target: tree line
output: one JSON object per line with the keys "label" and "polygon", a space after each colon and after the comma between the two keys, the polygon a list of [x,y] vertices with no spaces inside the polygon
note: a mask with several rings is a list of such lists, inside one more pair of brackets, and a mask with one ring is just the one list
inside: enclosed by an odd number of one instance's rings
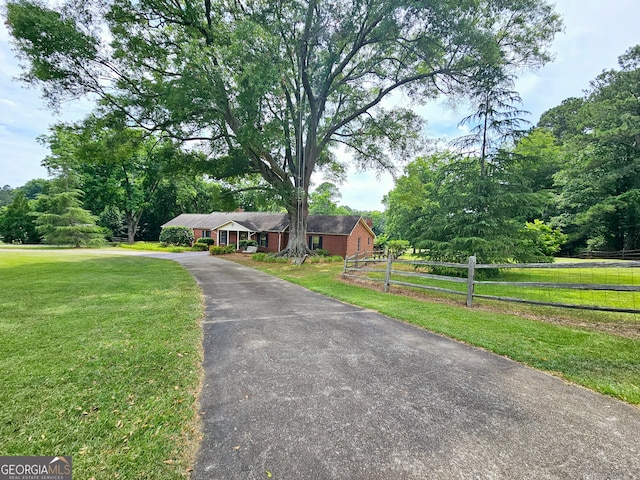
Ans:
{"label": "tree line", "polygon": [[281,210],[279,199],[256,177],[229,178],[226,182],[211,181],[198,172],[199,153],[186,153],[174,142],[121,124],[113,119],[91,116],[76,125],[56,125],[50,129],[50,134],[39,139],[51,152],[42,162],[52,178],[33,180],[18,188],[4,187],[0,199],[0,237],[6,242],[86,245],[102,243],[114,237],[126,238],[129,243],[139,240],[158,240],[162,224],[181,213],[202,213],[214,211],[231,211],[241,206],[248,210]]}
{"label": "tree line", "polygon": [[[374,230],[383,242],[387,239],[404,240],[433,259],[459,261],[474,253],[482,261],[546,261],[558,253],[574,254],[584,250],[640,249],[640,47],[633,47],[619,58],[619,68],[606,71],[593,80],[583,97],[570,98],[544,113],[535,127],[523,130],[517,94],[509,89],[510,81],[496,82],[494,77],[477,95],[477,112],[462,121],[471,126],[471,133],[443,150],[411,160],[385,199],[386,212],[360,211],[339,204],[340,188],[331,182],[322,183],[309,193],[309,214],[347,215],[360,214],[374,219]],[[223,182],[203,178],[200,164],[208,162],[201,152],[184,152],[176,142],[126,126],[117,119],[90,117],[76,125],[58,125],[39,140],[50,147],[51,153],[43,162],[54,179],[34,180],[17,189],[6,186],[0,189],[0,233],[6,241],[37,242],[43,238],[54,239],[49,227],[54,223],[96,224],[103,229],[95,232],[98,237],[120,236],[135,239],[157,240],[161,224],[181,213],[198,213],[242,207],[247,210],[286,211],[286,201],[257,176],[238,175]]]}
{"label": "tree line", "polygon": [[[29,180],[25,185],[16,188],[6,185],[0,189],[0,241],[25,244],[43,243],[81,245],[99,245],[114,238],[125,239],[129,242],[140,241],[157,241],[160,237],[161,225],[182,213],[206,213],[216,211],[233,211],[240,208],[245,211],[261,211],[286,212],[283,202],[257,178],[239,178],[232,182],[223,183],[185,172],[176,167],[170,176],[159,176],[152,169],[138,168],[130,159],[104,165],[91,161],[87,163],[76,160],[62,168],[59,158],[48,157],[42,163],[48,166],[53,178]],[[384,233],[384,212],[359,210],[338,204],[341,195],[338,186],[329,182],[323,182],[310,193],[310,213],[322,215],[360,215],[373,220],[373,231],[379,235]],[[52,129],[59,133],[61,125]],[[69,127],[65,126],[68,141]]]}
{"label": "tree line", "polygon": [[[411,161],[386,199],[388,230],[394,237],[404,239],[433,259],[459,261],[475,253],[482,262],[527,261],[548,261],[556,253],[574,254],[584,250],[606,250],[640,249],[640,46],[635,46],[619,57],[619,68],[605,71],[592,81],[583,97],[570,98],[544,113],[535,127],[524,131],[513,128],[521,113],[512,104],[520,99],[512,91],[490,88],[479,101],[471,136],[464,139],[463,145],[477,148],[465,152],[459,141],[451,148]],[[506,133],[514,134],[509,140]]]}
{"label": "tree line", "polygon": [[[475,252],[483,261],[546,259],[560,248],[570,253],[583,248],[626,249],[638,248],[638,47],[621,56],[618,69],[601,73],[582,98],[569,99],[543,115],[535,129],[526,128],[515,83],[517,73],[549,62],[548,48],[563,23],[547,0],[411,1],[368,0],[225,2],[181,0],[170,4],[154,0],[145,2],[76,0],[50,1],[10,0],[4,8],[6,23],[23,66],[22,81],[40,88],[53,108],[65,100],[83,97],[95,100],[95,113],[78,125],[57,125],[44,140],[53,152],[44,162],[56,179],[48,196],[65,195],[67,202],[31,204],[41,236],[45,231],[44,205],[66,205],[55,222],[70,221],[67,209],[83,207],[111,232],[129,238],[157,238],[160,219],[184,211],[228,210],[229,192],[244,192],[243,206],[256,209],[277,208],[289,212],[291,229],[285,255],[300,256],[307,253],[306,220],[332,193],[329,185],[312,192],[312,174],[321,172],[340,177],[347,167],[336,155],[337,147],[347,148],[357,167],[390,171],[397,159],[412,160],[386,200],[386,235],[405,240],[433,258],[456,259]],[[470,99],[474,112],[462,121],[470,133],[444,150],[414,158],[421,145],[422,118],[390,101],[401,92],[416,106],[441,96]],[[88,226],[91,215],[75,222]]]}
{"label": "tree line", "polygon": [[[414,105],[423,104],[441,95],[479,97],[492,83],[502,85],[523,69],[535,69],[550,60],[549,47],[563,23],[547,0],[438,0],[334,0],[213,2],[193,0],[132,2],[125,0],[64,0],[60,1],[12,0],[6,2],[6,23],[23,66],[21,80],[41,89],[52,106],[59,106],[62,101],[82,97],[96,101],[97,117],[112,116],[160,142],[148,154],[162,157],[171,144],[180,145],[183,156],[193,155],[203,174],[217,180],[257,175],[280,199],[289,214],[291,229],[284,255],[299,257],[308,253],[306,230],[312,174],[319,171],[340,175],[346,167],[334,153],[341,145],[349,150],[357,167],[384,170],[392,169],[396,158],[412,158],[423,120],[411,110],[389,102],[397,94],[406,95]],[[126,220],[133,226],[136,215]]]}

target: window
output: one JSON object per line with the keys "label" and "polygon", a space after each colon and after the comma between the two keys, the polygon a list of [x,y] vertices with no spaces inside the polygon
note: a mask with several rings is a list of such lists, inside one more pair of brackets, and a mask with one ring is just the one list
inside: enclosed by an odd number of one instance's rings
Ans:
{"label": "window", "polygon": [[202,230],[202,238],[211,238],[211,231],[209,230]]}
{"label": "window", "polygon": [[228,241],[228,232],[226,231],[220,231],[219,234],[219,245],[227,245]]}
{"label": "window", "polygon": [[367,245],[370,246],[371,244],[371,237],[367,237]]}
{"label": "window", "polygon": [[361,251],[361,237],[358,237],[357,240],[357,251]]}
{"label": "window", "polygon": [[322,249],[322,236],[312,235],[310,236],[309,237],[309,249],[312,250]]}
{"label": "window", "polygon": [[268,233],[259,233],[258,236],[258,243],[260,247],[267,248],[268,246]]}

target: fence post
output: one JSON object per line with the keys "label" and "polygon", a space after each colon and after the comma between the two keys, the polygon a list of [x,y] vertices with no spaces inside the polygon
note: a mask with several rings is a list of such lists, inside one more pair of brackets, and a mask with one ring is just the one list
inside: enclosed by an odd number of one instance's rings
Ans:
{"label": "fence post", "polygon": [[392,267],[393,259],[393,254],[389,253],[387,262],[387,266],[386,271],[384,283],[384,291],[385,293],[389,291],[390,279]]}
{"label": "fence post", "polygon": [[470,256],[468,260],[468,273],[467,286],[467,290],[466,307],[472,307],[473,303],[474,286],[474,282],[476,261],[476,256]]}

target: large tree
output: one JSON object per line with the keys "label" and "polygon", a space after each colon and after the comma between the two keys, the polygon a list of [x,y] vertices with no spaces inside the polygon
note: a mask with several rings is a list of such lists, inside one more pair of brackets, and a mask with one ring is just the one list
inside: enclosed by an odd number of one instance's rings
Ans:
{"label": "large tree", "polygon": [[466,126],[470,128],[469,133],[452,142],[464,149],[467,154],[471,154],[479,159],[481,177],[487,176],[487,164],[491,162],[492,158],[511,141],[516,139],[523,134],[521,127],[526,122],[522,117],[529,112],[518,109],[516,105],[522,102],[519,93],[513,90],[515,80],[513,76],[507,75],[498,67],[492,66],[479,74],[477,84],[473,86],[471,91],[473,106],[475,111],[460,122],[459,127]]}
{"label": "large tree", "polygon": [[309,194],[309,210],[310,214],[319,215],[348,215],[352,213],[348,208],[337,204],[341,197],[341,193],[336,185],[330,182],[322,182],[313,192]]}
{"label": "large tree", "polygon": [[525,223],[539,215],[544,204],[544,196],[531,190],[522,171],[514,166],[517,157],[511,152],[503,150],[494,155],[491,162],[485,166],[486,172],[481,175],[481,163],[477,157],[468,157],[450,152],[438,153],[426,158],[420,158],[409,164],[404,175],[400,178],[387,198],[389,232],[398,234],[414,246],[425,250],[427,256],[432,259],[446,261],[465,261],[471,255],[476,255],[480,263],[498,263],[512,261],[546,261],[546,252],[540,252],[537,231],[525,229]]}
{"label": "large tree", "polygon": [[156,135],[147,135],[140,129],[129,128],[112,119],[89,116],[81,125],[57,125],[52,127],[50,135],[41,140],[51,148],[51,153],[42,163],[49,171],[66,180],[66,188],[81,188],[84,193],[84,204],[96,214],[102,214],[106,209],[119,211],[123,218],[129,243],[133,243],[142,216],[152,203],[156,191],[163,181],[176,175],[175,169],[193,156],[182,152],[172,140]]}
{"label": "large tree", "polygon": [[11,204],[13,200],[13,189],[9,186],[11,185],[6,185],[1,188],[0,189],[0,207]]}
{"label": "large tree", "polygon": [[391,155],[407,152],[421,121],[409,110],[384,108],[390,96],[403,89],[415,105],[440,94],[465,94],[490,69],[506,72],[540,65],[549,59],[546,48],[561,25],[551,5],[544,0],[304,0],[216,2],[209,0],[137,0],[66,0],[47,7],[35,0],[14,0],[7,3],[8,25],[16,46],[25,63],[24,81],[41,85],[48,99],[55,103],[63,98],[94,94],[105,108],[125,111],[130,121],[151,130],[160,129],[179,139],[196,141],[210,154],[209,172],[217,177],[258,172],[281,196],[292,219],[287,254],[295,256],[306,253],[307,197],[312,173],[319,168],[334,168],[338,162],[330,147],[345,144],[362,167],[392,168]]}
{"label": "large tree", "polygon": [[543,115],[541,123],[550,127],[561,139],[566,161],[564,168],[555,176],[557,185],[560,189],[559,206],[562,212],[557,221],[567,223],[571,239],[575,246],[587,245],[591,249],[604,250],[640,249],[640,45],[630,49],[619,58],[619,68],[605,71],[592,82],[589,90],[583,99],[570,99]]}

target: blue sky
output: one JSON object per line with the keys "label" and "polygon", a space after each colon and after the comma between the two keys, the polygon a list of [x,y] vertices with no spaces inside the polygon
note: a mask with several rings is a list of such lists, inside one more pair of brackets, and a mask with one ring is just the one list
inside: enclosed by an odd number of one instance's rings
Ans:
{"label": "blue sky", "polygon": [[[616,68],[617,58],[629,48],[640,43],[640,30],[637,25],[640,14],[640,0],[556,0],[556,9],[563,16],[565,31],[557,35],[552,48],[555,60],[540,70],[522,75],[516,86],[523,100],[522,108],[532,113],[528,120],[535,124],[543,112],[559,104],[568,97],[579,96],[602,70]],[[60,116],[55,116],[47,110],[38,90],[28,89],[14,79],[21,71],[9,44],[9,37],[4,23],[0,21],[0,185],[20,186],[34,178],[47,178],[47,171],[39,165],[49,151],[37,143],[36,138],[47,133],[50,125],[62,121],[73,121],[81,118],[90,110],[86,104],[66,104]],[[340,203],[361,210],[382,210],[381,198],[393,187],[393,179],[387,174],[377,177],[375,173],[350,171],[345,182],[339,186],[342,196]],[[456,126],[466,112],[460,110],[454,111],[443,102],[435,102],[418,110],[427,120],[426,134],[431,137],[448,138],[456,135]]]}

